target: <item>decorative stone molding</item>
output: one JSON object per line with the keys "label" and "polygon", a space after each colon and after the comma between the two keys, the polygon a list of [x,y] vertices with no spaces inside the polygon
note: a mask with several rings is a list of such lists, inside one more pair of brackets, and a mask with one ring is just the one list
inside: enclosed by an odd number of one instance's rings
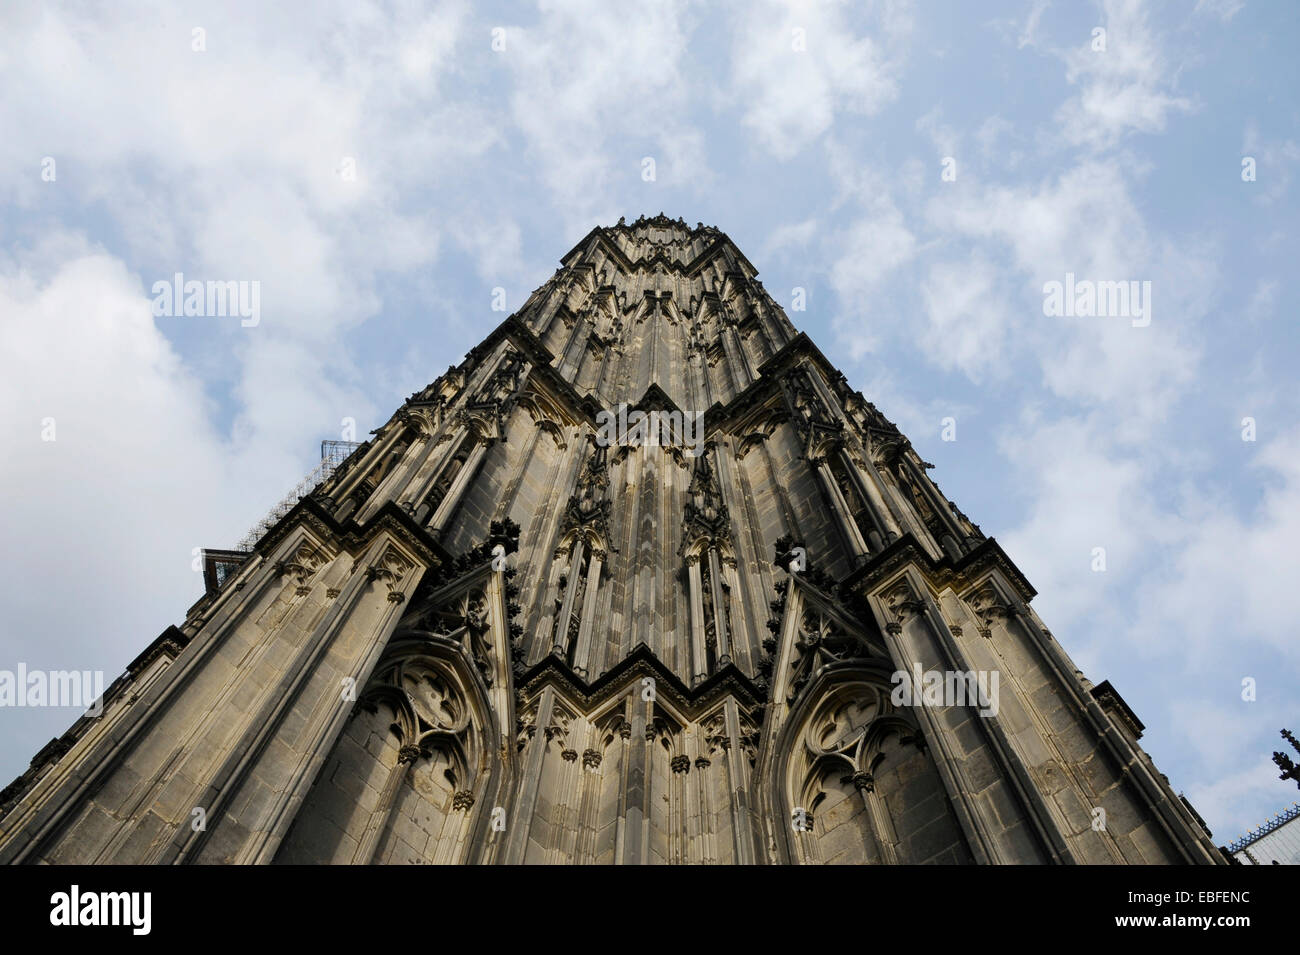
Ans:
{"label": "decorative stone molding", "polygon": [[703,732],[705,732],[705,745],[712,754],[717,755],[731,750],[731,738],[727,733],[727,713],[719,711],[708,718],[703,725]]}
{"label": "decorative stone molding", "polygon": [[814,673],[824,665],[856,659],[869,659],[874,655],[870,646],[861,635],[851,632],[839,621],[812,601],[805,605],[793,645],[797,655],[791,665],[786,701],[792,704]]}
{"label": "decorative stone molding", "polygon": [[390,544],[377,561],[365,569],[366,577],[368,581],[383,580],[388,590],[387,598],[390,602],[401,603],[407,598],[399,589],[401,582],[415,565],[408,558]]}
{"label": "decorative stone molding", "polygon": [[915,592],[910,583],[904,579],[899,581],[887,591],[884,597],[888,611],[893,615],[895,623],[904,624],[913,616],[924,612],[926,604]]}
{"label": "decorative stone molding", "polygon": [[518,750],[522,751],[529,741],[533,739],[536,733],[536,711],[531,706],[522,710],[516,721],[516,745]]}
{"label": "decorative stone molding", "polygon": [[310,582],[325,559],[319,551],[308,542],[303,542],[288,560],[276,562],[273,569],[278,578],[286,574],[293,574],[297,581],[296,594],[300,596],[310,593]]}
{"label": "decorative stone molding", "polygon": [[983,637],[990,638],[992,634],[992,621],[996,619],[1006,619],[1013,615],[1015,609],[1005,603],[994,586],[990,582],[967,599],[967,604],[980,622],[979,631]]}
{"label": "decorative stone molding", "polygon": [[[0,862],[92,856],[115,862],[175,854],[203,862],[186,827],[147,846],[129,836],[154,800],[134,798],[116,766],[121,748],[199,732],[207,715],[180,690],[192,676],[211,680],[210,648],[273,639],[255,624],[272,600],[305,662],[278,673],[275,654],[247,654],[236,678],[279,689],[235,731],[213,759],[226,808],[206,854],[291,862],[353,844],[352,862],[638,862],[661,850],[665,862],[901,861],[912,852],[955,862],[967,846],[974,861],[1082,861],[1107,839],[1059,820],[1049,801],[1063,785],[1087,807],[1090,788],[1125,787],[1133,825],[1168,835],[1168,861],[1208,861],[1176,798],[1137,748],[1118,702],[1102,689],[1083,699],[1072,678],[1060,701],[1086,733],[1068,755],[1087,771],[1046,776],[997,720],[981,724],[972,738],[952,714],[889,705],[888,671],[917,662],[944,666],[945,649],[966,649],[964,625],[989,637],[999,616],[1014,613],[1052,670],[1073,669],[1027,606],[1033,591],[1002,551],[947,502],[904,437],[790,323],[725,236],[658,218],[595,233],[466,359],[413,399],[361,450],[261,536],[246,566],[250,594],[194,605],[185,630],[210,629],[128,711],[113,705],[109,735],[61,740],[22,784],[46,786],[6,822]],[[706,407],[706,457],[689,458],[678,445],[596,448],[593,434],[597,413],[624,402],[649,408]],[[448,552],[483,522],[527,515],[517,586],[490,570],[484,551]],[[357,703],[320,710],[315,687],[341,662],[340,673],[372,673]],[[348,838],[307,844],[344,795],[355,807],[371,784],[383,799],[340,824]],[[915,837],[948,807],[960,818],[951,835]],[[430,836],[408,847],[385,837],[414,823]],[[39,784],[40,774],[70,747],[77,764]],[[1007,791],[995,806],[970,794],[992,782]],[[109,798],[112,829],[83,808]],[[136,700],[141,681],[126,681],[111,702]],[[922,623],[933,623],[940,659],[932,659]],[[487,826],[488,810],[508,814],[507,831]],[[915,783],[927,766],[943,777],[929,789]],[[775,567],[759,551],[779,537]],[[266,782],[276,803],[248,797]],[[0,793],[3,816],[22,786]],[[654,845],[637,835],[653,815]],[[1137,861],[1147,845],[1113,852]],[[654,678],[654,700],[641,696],[644,678]],[[919,646],[891,638],[914,628]],[[628,838],[607,839],[612,821]]]}
{"label": "decorative stone molding", "polygon": [[429,410],[408,405],[401,408],[395,416],[395,421],[409,428],[413,438],[430,438],[437,427]]}

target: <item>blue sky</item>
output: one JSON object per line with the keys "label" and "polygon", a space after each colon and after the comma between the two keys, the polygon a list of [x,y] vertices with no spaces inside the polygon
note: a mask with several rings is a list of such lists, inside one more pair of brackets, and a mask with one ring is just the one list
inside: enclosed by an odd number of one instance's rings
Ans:
{"label": "blue sky", "polygon": [[[1294,270],[1300,163],[1300,6],[1288,2],[688,3],[655,0],[638,4],[318,4],[310,15],[249,3],[173,7],[54,5],[0,11],[0,414],[7,453],[1,459],[0,668],[103,668],[110,678],[202,592],[191,549],[232,544],[315,463],[320,443],[353,417],[362,436],[481,339],[503,317],[489,306],[498,285],[513,311],[592,226],[659,212],[720,227],[738,243],[778,302],[806,288],[808,309],[789,315],[916,444],[943,490],[1011,554],[1038,590],[1037,611],[1091,680],[1110,679],[1147,725],[1146,748],[1225,842],[1297,799],[1269,761],[1282,725],[1300,729],[1294,597],[1300,530],[1300,434]],[[1070,272],[1083,280],[1152,282],[1152,322],[1043,315],[1043,285]],[[262,319],[154,317],[150,287],[173,276],[260,282]],[[8,779],[77,715],[69,710],[0,710],[0,775]],[[943,418],[956,419],[956,441],[940,440]],[[1256,441],[1241,440],[1244,417],[1256,420]],[[1093,548],[1106,548],[1106,571],[1093,571]]]}

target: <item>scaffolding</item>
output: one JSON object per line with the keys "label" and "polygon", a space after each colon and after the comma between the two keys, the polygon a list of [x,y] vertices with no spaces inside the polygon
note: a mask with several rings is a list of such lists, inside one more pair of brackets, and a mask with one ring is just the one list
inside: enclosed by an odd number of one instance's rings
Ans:
{"label": "scaffolding", "polygon": [[310,472],[247,533],[236,546],[235,551],[250,553],[262,536],[291,510],[302,499],[324,481],[360,446],[359,442],[324,440],[321,444],[321,459],[318,465]]}
{"label": "scaffolding", "polygon": [[1229,844],[1226,849],[1244,864],[1293,864],[1300,860],[1300,834],[1293,825],[1283,832],[1277,832],[1300,816],[1300,803],[1296,803],[1255,829]]}

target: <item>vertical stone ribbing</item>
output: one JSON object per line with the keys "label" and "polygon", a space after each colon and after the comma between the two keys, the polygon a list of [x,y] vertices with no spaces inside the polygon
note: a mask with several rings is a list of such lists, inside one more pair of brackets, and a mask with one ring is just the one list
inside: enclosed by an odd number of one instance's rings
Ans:
{"label": "vertical stone ribbing", "polygon": [[[1095,693],[1028,605],[1035,593],[1008,557],[944,496],[912,444],[792,325],[741,251],[719,230],[658,217],[593,230],[564,258],[562,267],[461,362],[411,398],[356,453],[267,533],[240,567],[119,682],[99,728],[77,727],[0,797],[0,862],[479,862],[748,863],[1221,862],[1210,838],[1136,743],[1142,728],[1115,692]],[[996,715],[964,702],[895,707],[888,692],[891,674],[914,668],[1005,673]],[[646,413],[705,416],[694,443],[683,426],[665,442],[610,432],[609,423]],[[339,690],[352,684],[366,702],[365,719]],[[207,828],[190,829],[193,809],[207,810]],[[1089,825],[1097,808],[1110,820],[1102,833]]]}

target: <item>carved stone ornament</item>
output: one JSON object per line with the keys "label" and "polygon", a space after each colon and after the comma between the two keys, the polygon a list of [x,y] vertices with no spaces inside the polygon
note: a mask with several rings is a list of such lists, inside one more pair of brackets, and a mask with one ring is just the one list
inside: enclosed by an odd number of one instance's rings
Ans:
{"label": "carved stone ornament", "polygon": [[320,552],[308,542],[303,542],[288,560],[278,562],[273,566],[277,577],[292,573],[297,582],[296,594],[301,596],[310,593],[309,583],[325,559]]}

